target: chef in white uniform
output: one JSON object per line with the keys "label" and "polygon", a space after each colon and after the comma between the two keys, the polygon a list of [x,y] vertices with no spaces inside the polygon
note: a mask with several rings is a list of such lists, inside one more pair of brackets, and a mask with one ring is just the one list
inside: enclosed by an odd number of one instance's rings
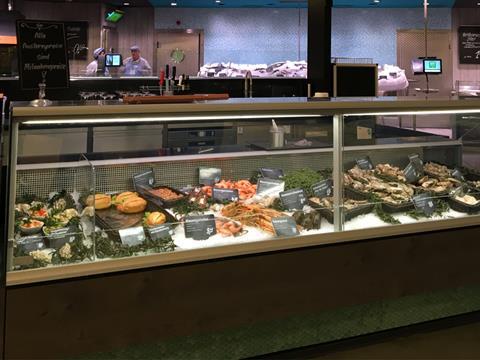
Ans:
{"label": "chef in white uniform", "polygon": [[89,64],[88,65],[86,69],[86,75],[89,76],[104,75],[108,75],[108,70],[106,67],[104,74],[97,74],[98,66],[98,60],[99,56],[104,55],[105,55],[106,52],[104,48],[101,47],[94,50],[93,54],[94,60]]}
{"label": "chef in white uniform", "polygon": [[152,69],[150,65],[147,60],[140,56],[140,48],[135,45],[130,48],[131,53],[131,57],[125,59],[123,64],[124,66],[124,74],[128,76],[148,76],[152,75]]}

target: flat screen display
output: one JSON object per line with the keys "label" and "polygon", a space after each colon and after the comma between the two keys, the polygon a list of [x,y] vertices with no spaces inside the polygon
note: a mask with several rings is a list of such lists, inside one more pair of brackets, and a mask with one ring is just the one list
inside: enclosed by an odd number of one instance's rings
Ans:
{"label": "flat screen display", "polygon": [[441,74],[442,72],[442,63],[441,59],[424,59],[423,61],[424,73],[429,74]]}
{"label": "flat screen display", "polygon": [[116,23],[123,18],[124,14],[124,12],[120,10],[112,10],[114,11],[107,12],[105,19],[105,20],[109,22]]}
{"label": "flat screen display", "polygon": [[120,54],[106,54],[105,57],[105,66],[108,67],[118,67],[122,66],[122,55]]}

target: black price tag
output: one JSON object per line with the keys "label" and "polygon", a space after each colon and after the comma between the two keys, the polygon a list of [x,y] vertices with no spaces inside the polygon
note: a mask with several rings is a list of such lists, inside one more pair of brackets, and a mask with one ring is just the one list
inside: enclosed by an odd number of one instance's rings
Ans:
{"label": "black price tag", "polygon": [[274,229],[277,236],[292,236],[299,235],[299,231],[298,230],[297,225],[294,219],[290,217],[277,217],[272,219],[272,224]]}
{"label": "black price tag", "polygon": [[460,181],[465,181],[465,179],[463,173],[457,168],[455,168],[452,173],[452,177]]}
{"label": "black price tag", "polygon": [[213,199],[221,202],[228,201],[235,202],[239,200],[239,193],[237,189],[224,189],[213,187],[212,191],[212,195]]}
{"label": "black price tag", "polygon": [[200,167],[199,170],[199,184],[205,185],[212,186],[216,183],[217,183],[221,180],[222,170],[218,168],[214,168]]}
{"label": "black price tag", "polygon": [[280,193],[280,198],[284,207],[289,210],[299,210],[303,209],[303,208],[306,203],[306,197],[305,193],[303,189],[294,189],[286,191]]}
{"label": "black price tag", "polygon": [[147,232],[148,232],[150,238],[155,241],[164,240],[171,240],[172,231],[171,226],[170,224],[163,224],[161,225],[147,228]]}
{"label": "black price tag", "polygon": [[412,199],[416,209],[423,212],[425,215],[430,216],[435,212],[436,208],[436,206],[433,198],[428,194],[424,193],[425,194],[420,194],[413,197]]}
{"label": "black price tag", "polygon": [[407,182],[411,184],[414,183],[416,183],[422,176],[422,174],[418,171],[416,166],[411,162],[410,162],[404,170],[404,174]]}
{"label": "black price tag", "polygon": [[373,164],[369,156],[365,156],[356,160],[356,163],[360,169],[365,170],[373,170],[374,168]]}
{"label": "black price tag", "polygon": [[43,237],[40,235],[30,235],[32,236],[21,237],[17,242],[17,246],[22,249],[25,253],[28,253],[32,251],[44,249],[46,247],[44,241]]}
{"label": "black price tag", "polygon": [[262,176],[263,177],[273,179],[281,179],[284,177],[284,173],[282,169],[268,168],[261,168],[259,169]]}
{"label": "black price tag", "polygon": [[185,219],[184,225],[185,235],[188,238],[192,238],[195,240],[205,240],[212,236],[216,234],[216,229],[215,218],[213,214],[207,214],[209,215],[187,216]]}
{"label": "black price tag", "polygon": [[144,242],[145,240],[145,235],[143,227],[139,226],[141,227],[136,227],[119,230],[119,233],[122,244],[129,246],[135,246],[140,244]]}
{"label": "black price tag", "polygon": [[278,193],[283,191],[284,189],[284,181],[280,180],[264,178],[260,178],[257,183],[257,189],[256,193],[259,195],[265,195]]}
{"label": "black price tag", "polygon": [[47,92],[50,89],[68,88],[69,84],[69,67],[67,55],[67,49],[64,25],[62,22],[58,22],[27,20],[17,20],[17,42],[20,84],[22,89],[38,89],[38,85],[45,79]]}
{"label": "black price tag", "polygon": [[152,169],[147,170],[147,171],[133,175],[133,183],[135,190],[139,190],[141,188],[151,188],[154,186],[155,182],[155,175],[153,169]]}
{"label": "black price tag", "polygon": [[64,244],[73,242],[76,238],[78,232],[76,227],[72,227],[60,228],[61,229],[52,230],[48,236],[50,247],[58,249],[62,247]]}
{"label": "black price tag", "polygon": [[333,196],[333,181],[332,179],[328,179],[317,183],[312,186],[312,190],[315,196],[319,197],[320,198],[329,197]]}

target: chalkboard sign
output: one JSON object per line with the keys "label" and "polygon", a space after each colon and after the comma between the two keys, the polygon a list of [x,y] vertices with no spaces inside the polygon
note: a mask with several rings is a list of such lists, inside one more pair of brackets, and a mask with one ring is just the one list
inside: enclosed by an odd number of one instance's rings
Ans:
{"label": "chalkboard sign", "polygon": [[296,223],[294,219],[290,217],[278,217],[272,219],[272,224],[274,228],[274,230],[277,236],[294,236],[299,234],[299,232]]}
{"label": "chalkboard sign", "polygon": [[374,168],[373,164],[369,156],[364,156],[364,157],[357,159],[356,158],[356,163],[360,169],[365,170],[370,170],[374,169]]}
{"label": "chalkboard sign", "polygon": [[284,177],[284,173],[282,169],[266,168],[261,168],[260,171],[261,175],[264,177],[272,179],[280,179]]}
{"label": "chalkboard sign", "polygon": [[325,197],[329,197],[333,196],[333,181],[332,179],[328,179],[317,183],[312,186],[312,190],[315,196],[322,198]]}
{"label": "chalkboard sign", "polygon": [[480,64],[480,26],[459,26],[459,58],[460,64]]}
{"label": "chalkboard sign", "polygon": [[60,22],[53,22],[29,20],[17,20],[17,34],[20,84],[22,89],[37,89],[39,84],[44,78],[48,89],[52,89],[67,88],[69,84],[69,64],[68,64],[64,24]]}
{"label": "chalkboard sign", "polygon": [[436,209],[436,205],[433,199],[429,194],[425,193],[414,196],[412,199],[415,207],[418,211],[422,212],[426,215],[431,217],[434,213]]}
{"label": "chalkboard sign", "polygon": [[193,238],[195,240],[207,240],[211,236],[216,235],[216,225],[214,215],[210,214],[205,215],[186,216],[184,224],[185,237],[189,238]]}
{"label": "chalkboard sign", "polygon": [[141,173],[138,173],[133,175],[133,182],[135,190],[138,190],[142,188],[151,188],[154,186],[155,182],[155,175],[153,169],[153,168],[150,169],[145,171]]}
{"label": "chalkboard sign", "polygon": [[73,60],[87,60],[88,54],[88,22],[82,21],[78,21],[76,22],[65,22],[65,30],[67,47],[68,55],[68,59]]}
{"label": "chalkboard sign", "polygon": [[282,192],[279,195],[283,205],[286,209],[291,210],[299,210],[303,209],[303,208],[306,203],[306,197],[305,193],[303,189],[298,188]]}

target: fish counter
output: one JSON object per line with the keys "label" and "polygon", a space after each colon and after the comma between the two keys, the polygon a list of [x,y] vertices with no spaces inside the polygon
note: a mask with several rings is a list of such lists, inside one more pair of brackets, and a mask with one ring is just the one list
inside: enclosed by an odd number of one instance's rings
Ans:
{"label": "fish counter", "polygon": [[[460,121],[474,122],[480,107],[479,101],[432,99],[333,99],[327,102],[298,99],[236,99],[186,104],[145,105],[66,103],[40,109],[14,103],[9,134],[8,212],[7,287],[10,319],[28,316],[35,320],[59,296],[76,308],[74,335],[86,324],[82,314],[94,314],[97,320],[107,325],[109,315],[102,310],[110,306],[128,307],[123,325],[117,322],[92,330],[93,339],[70,338],[56,330],[57,310],[28,328],[32,332],[43,323],[62,340],[61,354],[71,356],[88,348],[99,352],[113,346],[110,334],[114,325],[123,346],[244,326],[251,313],[259,314],[254,323],[396,297],[468,285],[480,281],[474,270],[479,243],[473,241],[480,226],[480,169],[475,159],[475,142],[464,143],[454,131]],[[213,143],[206,136],[203,144],[195,142],[194,151],[172,153],[168,135],[177,128],[188,133],[210,132],[215,126],[231,129]],[[26,331],[20,324],[12,325],[8,354],[28,357],[28,351],[18,346]],[[135,151],[120,151],[138,140],[132,131],[141,127],[159,132],[152,145],[140,141]],[[407,125],[414,115],[421,129],[386,125],[385,118],[399,117]],[[77,151],[68,135],[83,130],[102,136],[77,137]],[[105,143],[112,135],[118,147],[114,152]],[[31,336],[30,349],[46,339]],[[245,317],[234,317],[235,309],[241,309]],[[52,143],[47,153],[42,144]],[[172,325],[181,321],[183,328]],[[53,355],[46,349],[42,355]]]}

